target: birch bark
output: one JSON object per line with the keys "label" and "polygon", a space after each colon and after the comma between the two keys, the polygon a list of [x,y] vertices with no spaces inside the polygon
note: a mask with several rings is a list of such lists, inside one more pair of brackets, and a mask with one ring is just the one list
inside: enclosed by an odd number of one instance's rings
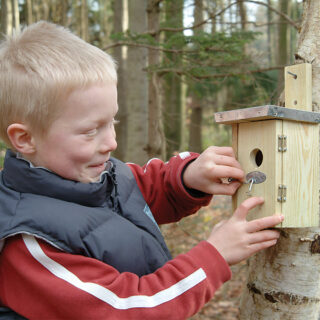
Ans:
{"label": "birch bark", "polygon": [[[262,320],[260,319],[303,320],[318,319],[320,306],[320,239],[318,239],[320,228],[299,228],[291,229],[282,229],[282,235],[277,245],[256,255],[250,259],[248,280],[241,299],[240,319]],[[305,0],[303,18],[295,58],[295,63],[312,62],[313,76],[313,111],[319,112],[320,100],[320,20],[320,1],[314,0]]]}

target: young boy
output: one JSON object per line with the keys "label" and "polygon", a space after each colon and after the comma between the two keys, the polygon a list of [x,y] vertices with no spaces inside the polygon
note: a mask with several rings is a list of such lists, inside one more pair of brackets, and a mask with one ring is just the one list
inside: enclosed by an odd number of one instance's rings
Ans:
{"label": "young boy", "polygon": [[219,224],[212,232],[207,241],[203,241],[185,254],[172,259],[157,225],[178,220],[197,211],[202,206],[208,204],[213,194],[233,194],[239,186],[239,182],[222,184],[220,179],[229,177],[243,181],[244,174],[230,147],[210,147],[200,155],[186,152],[174,157],[166,164],[155,158],[143,167],[123,163],[109,156],[116,147],[114,125],[117,109],[116,71],[112,58],[97,48],[86,43],[65,29],[46,22],[41,22],[28,27],[21,33],[6,39],[0,46],[0,137],[9,145],[0,179],[0,235],[2,251],[0,257],[0,304],[3,317],[12,319],[19,316],[29,319],[184,319],[196,313],[231,276],[229,265],[239,262],[256,252],[275,244],[279,235],[275,230],[263,230],[282,222],[282,215],[246,222],[246,216],[249,210],[263,203],[262,198],[249,198],[237,209],[231,219]]}

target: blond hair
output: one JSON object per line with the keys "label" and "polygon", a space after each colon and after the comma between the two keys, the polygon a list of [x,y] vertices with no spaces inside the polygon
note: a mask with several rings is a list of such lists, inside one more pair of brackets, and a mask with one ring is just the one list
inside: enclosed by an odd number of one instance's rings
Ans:
{"label": "blond hair", "polygon": [[98,48],[89,44],[73,34],[67,29],[48,22],[41,21],[27,27],[21,32],[16,32],[13,36],[7,37],[0,45],[0,139],[10,146],[10,142],[7,136],[7,127],[13,123],[28,123],[34,131],[44,133],[60,112],[59,106],[72,90],[96,84],[115,84],[117,80],[115,62],[109,55]]}

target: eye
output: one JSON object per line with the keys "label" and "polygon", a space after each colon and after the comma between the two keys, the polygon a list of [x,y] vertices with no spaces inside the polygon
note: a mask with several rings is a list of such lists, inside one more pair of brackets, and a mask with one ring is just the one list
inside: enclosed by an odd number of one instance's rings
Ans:
{"label": "eye", "polygon": [[95,128],[93,129],[92,129],[86,132],[85,134],[90,137],[95,135],[97,133],[97,129]]}

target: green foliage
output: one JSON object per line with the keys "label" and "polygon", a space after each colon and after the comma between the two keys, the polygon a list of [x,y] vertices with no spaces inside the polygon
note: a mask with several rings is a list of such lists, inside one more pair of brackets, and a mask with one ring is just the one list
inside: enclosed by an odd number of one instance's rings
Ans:
{"label": "green foliage", "polygon": [[227,82],[228,86],[232,88],[232,100],[235,102],[228,105],[228,109],[235,109],[240,107],[242,108],[275,103],[275,97],[277,85],[278,71],[274,70],[273,71],[263,72],[258,72],[248,75],[240,76],[242,77],[229,78]]}
{"label": "green foliage", "polygon": [[0,169],[3,168],[4,157],[5,155],[6,147],[4,143],[0,141]]}

